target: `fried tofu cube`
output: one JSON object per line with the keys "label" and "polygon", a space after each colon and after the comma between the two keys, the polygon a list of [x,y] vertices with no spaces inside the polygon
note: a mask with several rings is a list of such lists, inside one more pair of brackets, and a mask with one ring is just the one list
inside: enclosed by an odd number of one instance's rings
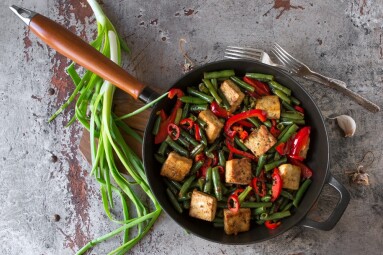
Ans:
{"label": "fried tofu cube", "polygon": [[192,217],[207,221],[213,221],[215,217],[217,206],[217,199],[214,197],[203,192],[202,192],[195,190],[192,193],[189,214]]}
{"label": "fried tofu cube", "polygon": [[250,160],[246,158],[241,158],[243,159],[234,159],[226,161],[225,179],[226,183],[245,185],[249,184],[251,182],[252,178],[251,164]]}
{"label": "fried tofu cube", "polygon": [[280,117],[281,109],[281,105],[278,96],[272,95],[268,96],[264,96],[256,101],[256,107],[254,108],[266,111],[267,115],[267,118],[272,119],[279,119]]}
{"label": "fried tofu cube", "polygon": [[164,176],[172,180],[177,181],[182,181],[189,172],[192,166],[193,160],[186,157],[184,157],[180,155],[175,152],[170,152],[167,159],[166,160],[162,166],[161,170],[160,175]]}
{"label": "fried tofu cube", "polygon": [[283,188],[294,190],[298,190],[299,188],[300,181],[301,171],[300,167],[294,165],[288,164],[283,164],[278,167],[283,184]]}
{"label": "fried tofu cube", "polygon": [[250,208],[240,208],[238,213],[235,214],[228,209],[224,209],[224,230],[227,235],[232,235],[232,234],[236,235],[238,234],[236,233],[249,231],[250,227],[250,223],[251,213]]}
{"label": "fried tofu cube", "polygon": [[229,80],[225,80],[222,84],[220,88],[221,91],[229,103],[231,107],[229,111],[232,113],[233,112],[239,107],[243,100],[245,96],[245,95],[240,89],[233,81]]}
{"label": "fried tofu cube", "polygon": [[198,117],[207,123],[205,130],[208,142],[209,143],[213,143],[217,137],[219,137],[221,131],[224,125],[214,114],[213,112],[209,110],[204,110],[206,111],[201,111]]}
{"label": "fried tofu cube", "polygon": [[276,138],[272,135],[264,125],[261,125],[259,128],[254,130],[244,141],[244,145],[252,151],[254,155],[258,157],[262,155],[266,152],[277,142]]}

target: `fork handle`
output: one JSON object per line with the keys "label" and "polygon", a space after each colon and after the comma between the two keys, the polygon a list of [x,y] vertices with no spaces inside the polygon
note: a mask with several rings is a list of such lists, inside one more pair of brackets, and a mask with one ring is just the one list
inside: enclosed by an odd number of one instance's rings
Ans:
{"label": "fork handle", "polygon": [[380,107],[374,103],[347,88],[344,82],[334,79],[329,78],[315,72],[311,72],[311,74],[304,77],[307,79],[309,79],[330,87],[348,96],[358,103],[360,105],[371,112],[375,113],[380,111]]}

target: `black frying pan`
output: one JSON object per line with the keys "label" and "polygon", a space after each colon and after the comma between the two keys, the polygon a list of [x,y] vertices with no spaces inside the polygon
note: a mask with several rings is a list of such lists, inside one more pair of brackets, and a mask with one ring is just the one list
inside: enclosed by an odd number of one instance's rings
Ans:
{"label": "black frying pan", "polygon": [[[283,224],[275,230],[269,230],[262,226],[253,226],[249,232],[241,233],[236,236],[229,236],[224,233],[223,229],[214,227],[206,222],[189,217],[186,212],[182,214],[177,213],[166,196],[165,186],[160,175],[160,166],[153,157],[159,146],[154,146],[154,138],[151,133],[158,109],[170,110],[175,103],[165,98],[155,106],[150,118],[144,135],[143,154],[144,165],[149,183],[153,192],[163,209],[167,212],[169,216],[185,229],[203,238],[216,242],[228,244],[243,244],[263,241],[274,237],[297,225],[324,230],[331,230],[341,217],[348,204],[350,197],[348,191],[329,173],[329,147],[327,134],[321,113],[309,95],[304,91],[302,87],[287,74],[272,67],[256,62],[241,60],[227,60],[208,64],[192,71],[176,82],[173,87],[184,89],[188,86],[198,84],[203,76],[203,72],[208,71],[228,69],[234,69],[238,75],[242,75],[246,72],[258,72],[274,75],[277,81],[291,89],[296,97],[301,101],[306,113],[308,124],[313,127],[307,163],[314,171],[313,180],[300,205],[293,216],[283,220]],[[62,54],[125,91],[135,98],[148,103],[159,96],[150,88],[146,87],[132,76],[68,30],[49,19],[32,11],[15,6],[10,7],[30,28],[34,33],[50,46]],[[334,187],[340,194],[340,200],[330,217],[324,222],[315,222],[305,217],[320,195],[323,187],[326,183]]]}
{"label": "black frying pan", "polygon": [[[246,60],[225,60],[207,64],[192,71],[180,78],[172,87],[183,89],[185,92],[187,86],[196,85],[200,83],[204,72],[214,71],[228,69],[235,69],[236,75],[240,76],[247,72],[256,72],[274,75],[276,81],[291,89],[295,97],[300,100],[305,111],[305,117],[309,125],[312,126],[310,147],[307,160],[307,164],[314,172],[312,179],[313,181],[302,200],[300,205],[294,214],[290,217],[282,221],[282,225],[278,228],[274,230],[270,230],[265,227],[254,224],[249,232],[240,233],[236,236],[225,234],[223,228],[216,228],[211,224],[188,216],[188,212],[180,214],[175,210],[166,195],[166,185],[160,175],[160,164],[155,160],[154,155],[159,146],[154,146],[154,137],[152,134],[152,130],[156,117],[156,112],[161,109],[169,111],[174,105],[174,101],[165,99],[156,104],[152,112],[144,134],[143,157],[146,173],[151,189],[162,207],[172,219],[188,231],[207,240],[227,244],[246,244],[264,241],[272,238],[286,231],[296,225],[323,230],[329,230],[333,228],[339,220],[346,208],[350,199],[350,195],[343,185],[338,182],[331,174],[329,170],[329,148],[328,137],[323,118],[320,111],[307,92],[293,79],[287,74],[273,67],[257,62]],[[323,222],[318,222],[308,219],[306,215],[317,200],[325,184],[328,184],[335,188],[340,194],[340,200],[329,218]]]}

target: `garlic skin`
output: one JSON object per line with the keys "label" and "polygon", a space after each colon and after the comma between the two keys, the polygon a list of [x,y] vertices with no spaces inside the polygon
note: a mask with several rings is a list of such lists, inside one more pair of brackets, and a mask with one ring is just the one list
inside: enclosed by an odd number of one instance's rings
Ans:
{"label": "garlic skin", "polygon": [[356,130],[356,124],[353,118],[347,115],[341,115],[330,119],[336,119],[339,126],[344,132],[345,137],[352,137],[354,134]]}

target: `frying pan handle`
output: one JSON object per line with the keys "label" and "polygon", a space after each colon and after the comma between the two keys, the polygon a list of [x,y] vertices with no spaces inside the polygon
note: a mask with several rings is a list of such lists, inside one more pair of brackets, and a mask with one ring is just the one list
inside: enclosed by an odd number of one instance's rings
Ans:
{"label": "frying pan handle", "polygon": [[[31,19],[29,25],[30,29],[41,39],[47,44],[58,52],[80,65],[103,78],[129,94],[136,99],[138,99],[145,86],[118,65],[106,57],[76,35],[60,25],[46,17],[36,13]],[[149,94],[148,89],[145,98]]]}
{"label": "frying pan handle", "polygon": [[309,219],[308,220],[307,216],[298,224],[304,227],[312,228],[327,231],[332,229],[337,223],[340,219],[347,207],[350,200],[350,195],[346,188],[337,180],[330,174],[329,174],[327,179],[327,183],[338,191],[340,195],[340,198],[334,210],[331,214],[326,221],[320,222]]}

